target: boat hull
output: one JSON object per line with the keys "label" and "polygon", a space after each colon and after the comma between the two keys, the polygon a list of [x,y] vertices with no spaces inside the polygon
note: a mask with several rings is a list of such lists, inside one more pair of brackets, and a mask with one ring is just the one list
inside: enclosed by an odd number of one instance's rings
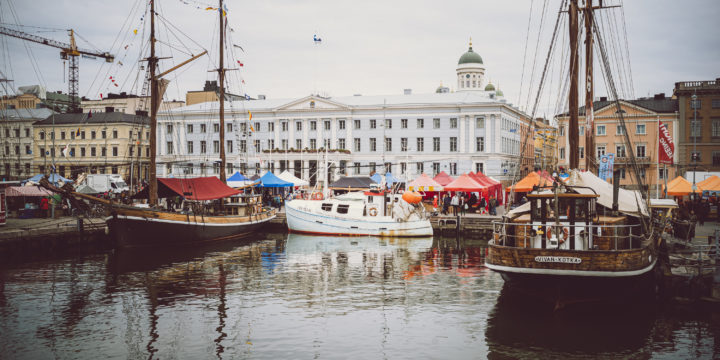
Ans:
{"label": "boat hull", "polygon": [[204,243],[245,238],[253,234],[275,217],[275,212],[263,213],[253,217],[229,216],[192,216],[180,214],[152,211],[132,210],[124,211],[116,211],[107,220],[111,240],[117,247],[126,248],[148,246],[183,246]]}
{"label": "boat hull", "polygon": [[300,210],[288,204],[286,207],[286,217],[289,231],[295,233],[326,235],[353,236],[405,237],[427,237],[433,235],[433,231],[430,221],[426,219],[414,221],[398,222],[389,217],[376,217],[377,220],[350,218],[345,218],[322,215]]}
{"label": "boat hull", "polygon": [[491,240],[486,258],[486,267],[499,273],[510,287],[553,302],[559,308],[571,303],[605,300],[616,300],[625,301],[632,298],[650,297],[655,292],[655,271],[657,260],[652,248],[648,247],[630,250],[606,251],[593,250],[589,251],[524,248],[509,247],[496,245]]}

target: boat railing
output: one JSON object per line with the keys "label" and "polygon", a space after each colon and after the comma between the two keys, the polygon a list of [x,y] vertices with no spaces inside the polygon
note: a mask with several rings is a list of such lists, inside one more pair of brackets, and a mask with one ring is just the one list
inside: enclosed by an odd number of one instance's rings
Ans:
{"label": "boat railing", "polygon": [[[527,223],[514,223],[498,221],[493,221],[493,238],[497,245],[522,248],[533,248],[533,240],[537,239],[538,235],[545,236],[545,241],[541,241],[542,248],[554,249],[558,247],[551,244],[551,238],[562,239],[561,242],[573,240],[576,236],[583,239],[583,250],[610,250],[614,251],[636,249],[642,247],[644,237],[642,233],[640,224],[625,224],[619,225],[597,224],[574,224],[576,225],[550,223],[543,225]],[[553,235],[547,236],[548,232],[561,235]],[[592,238],[588,234],[592,234]]]}

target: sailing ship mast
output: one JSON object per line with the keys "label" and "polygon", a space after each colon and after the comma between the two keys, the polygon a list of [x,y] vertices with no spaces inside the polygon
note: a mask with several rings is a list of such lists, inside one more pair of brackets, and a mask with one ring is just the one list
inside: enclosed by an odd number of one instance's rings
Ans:
{"label": "sailing ship mast", "polygon": [[568,12],[569,14],[569,29],[570,51],[570,62],[569,66],[570,74],[569,103],[569,127],[568,131],[569,139],[569,169],[579,169],[579,148],[578,101],[578,72],[579,68],[578,45],[578,0],[570,0]]}
{"label": "sailing ship mast", "polygon": [[224,184],[226,181],[226,176],[225,169],[226,165],[225,142],[224,102],[225,98],[224,91],[225,74],[224,63],[224,27],[225,23],[224,15],[223,0],[219,0],[219,5],[218,9],[219,17],[219,66],[218,70],[219,94],[219,119],[220,127],[219,131],[220,153],[220,179]]}
{"label": "sailing ship mast", "polygon": [[594,113],[593,100],[594,92],[593,69],[593,32],[592,28],[594,19],[593,13],[592,0],[586,0],[586,5],[583,9],[584,14],[585,42],[585,79],[586,83],[585,90],[585,117],[586,121],[585,128],[585,146],[586,170],[596,174],[597,166],[595,153],[594,130]]}
{"label": "sailing ship mast", "polygon": [[150,73],[151,91],[150,122],[150,148],[149,171],[149,206],[155,206],[158,202],[158,189],[156,173],[156,153],[157,151],[156,136],[158,100],[158,80],[155,75],[155,72],[158,59],[155,54],[155,13],[154,0],[150,0],[150,17],[151,21],[150,40],[150,57],[147,59]]}

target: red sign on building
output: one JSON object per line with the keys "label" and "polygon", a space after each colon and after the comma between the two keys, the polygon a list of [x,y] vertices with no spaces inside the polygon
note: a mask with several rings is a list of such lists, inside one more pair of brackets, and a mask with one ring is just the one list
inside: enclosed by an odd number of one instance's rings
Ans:
{"label": "red sign on building", "polygon": [[666,125],[661,123],[659,126],[659,162],[666,164],[673,164],[674,146],[673,140]]}

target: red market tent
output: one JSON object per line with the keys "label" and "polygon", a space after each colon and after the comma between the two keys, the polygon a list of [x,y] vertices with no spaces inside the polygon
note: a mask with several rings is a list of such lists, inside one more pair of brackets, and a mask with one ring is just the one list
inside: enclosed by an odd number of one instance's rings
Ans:
{"label": "red market tent", "polygon": [[503,204],[503,199],[502,184],[499,182],[491,178],[480,172],[475,174],[475,178],[482,180],[482,184],[486,184],[489,188],[488,189],[488,195],[493,196],[497,199],[499,205]]}
{"label": "red market tent", "polygon": [[444,186],[444,191],[474,192],[485,192],[488,187],[480,184],[467,174],[463,174],[455,180],[448,184]]}
{"label": "red market tent", "polygon": [[[241,191],[232,188],[220,181],[217,177],[212,176],[210,177],[205,177],[181,179],[177,178],[158,178],[158,197],[162,198],[180,196],[188,200],[213,200],[227,197],[241,193]],[[148,187],[136,194],[134,198],[148,198]]]}
{"label": "red market tent", "polygon": [[432,179],[436,181],[436,182],[443,186],[444,186],[452,182],[454,179],[448,175],[448,174],[443,171],[437,175]]}

